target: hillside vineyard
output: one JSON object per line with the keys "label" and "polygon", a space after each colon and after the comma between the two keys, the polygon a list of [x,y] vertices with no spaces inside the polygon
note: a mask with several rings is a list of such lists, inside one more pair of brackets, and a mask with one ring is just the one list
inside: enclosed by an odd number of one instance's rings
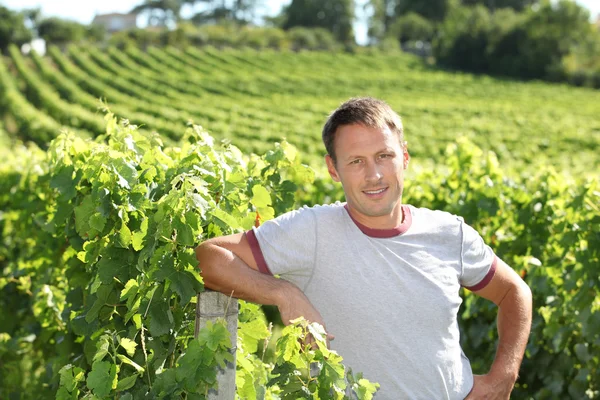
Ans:
{"label": "hillside vineyard", "polygon": [[159,132],[167,143],[177,143],[189,122],[201,125],[217,139],[227,139],[246,152],[264,153],[273,143],[285,138],[299,149],[305,161],[313,165],[322,161],[323,150],[320,141],[320,129],[328,113],[343,101],[351,96],[368,95],[385,99],[403,117],[410,150],[414,160],[435,162],[458,136],[465,136],[484,149],[493,150],[509,169],[535,169],[544,164],[578,173],[590,174],[600,168],[597,149],[600,144],[600,92],[591,90],[536,82],[527,83],[438,70],[407,54],[360,51],[356,54],[342,53],[202,49],[149,48],[145,51],[135,48],[96,48],[92,46],[71,46],[63,51],[52,46],[44,58],[34,53],[23,57],[15,46],[0,63],[0,94],[4,107],[2,128],[12,137],[33,141],[43,146],[65,126],[83,137],[92,137],[104,132],[101,108],[105,106],[117,115],[146,130]]}
{"label": "hillside vineyard", "polygon": [[[320,129],[329,112],[350,96],[369,95],[385,98],[403,116],[412,159],[402,202],[461,215],[532,288],[534,308],[532,330],[513,398],[520,399],[600,399],[600,297],[598,293],[598,267],[600,263],[599,92],[560,85],[510,81],[437,70],[406,54],[289,52],[201,49],[99,49],[81,46],[24,56],[14,47],[0,59],[0,383],[0,399],[204,399],[216,385],[217,370],[236,356],[236,399],[373,399],[379,377],[348,370],[342,355],[327,349],[321,328],[300,319],[288,327],[267,324],[274,316],[255,304],[239,301],[237,340],[231,337],[223,320],[208,324],[195,335],[196,295],[205,289],[194,248],[209,238],[245,231],[297,207],[343,200],[343,190],[323,171]],[[496,306],[461,288],[462,305],[458,315],[462,347],[476,374],[486,373],[497,351]],[[309,333],[318,340],[315,348],[302,341]]]}

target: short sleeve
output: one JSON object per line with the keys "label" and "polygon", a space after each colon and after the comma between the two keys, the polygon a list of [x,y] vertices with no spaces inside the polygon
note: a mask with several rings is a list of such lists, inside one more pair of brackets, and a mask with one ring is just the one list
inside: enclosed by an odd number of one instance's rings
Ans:
{"label": "short sleeve", "polygon": [[461,258],[462,268],[461,285],[469,290],[474,291],[481,290],[490,282],[494,275],[496,270],[497,258],[492,249],[487,245],[477,231],[462,221],[461,220],[462,240]]}
{"label": "short sleeve", "polygon": [[314,266],[316,243],[316,217],[310,208],[305,207],[286,213],[272,220],[267,221],[257,228],[250,230],[246,234],[256,262],[261,272],[280,276],[302,288],[311,276]]}

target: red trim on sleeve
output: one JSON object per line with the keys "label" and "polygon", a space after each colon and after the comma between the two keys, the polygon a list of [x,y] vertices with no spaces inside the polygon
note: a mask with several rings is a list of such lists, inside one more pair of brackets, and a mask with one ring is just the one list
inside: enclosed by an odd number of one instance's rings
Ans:
{"label": "red trim on sleeve", "polygon": [[497,265],[498,259],[496,255],[494,255],[494,259],[491,265],[490,269],[484,278],[477,284],[473,286],[469,287],[465,286],[465,288],[469,290],[474,292],[482,289],[487,286],[492,279],[495,274],[496,269]]}
{"label": "red trim on sleeve", "polygon": [[259,271],[264,274],[273,275],[269,269],[267,265],[255,233],[253,229],[246,232],[246,236],[251,249],[253,255],[258,267]]}

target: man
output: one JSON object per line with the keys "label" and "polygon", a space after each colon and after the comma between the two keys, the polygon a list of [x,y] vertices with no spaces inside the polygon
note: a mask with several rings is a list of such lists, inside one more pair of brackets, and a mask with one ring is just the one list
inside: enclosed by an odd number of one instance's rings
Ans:
{"label": "man", "polygon": [[[326,162],[331,177],[342,184],[347,203],[307,207],[285,214],[248,232],[209,240],[197,248],[197,255],[206,287],[249,301],[277,306],[285,323],[300,316],[323,325],[336,338],[331,346],[343,356],[346,364],[382,385],[376,399],[508,399],[517,377],[531,326],[531,291],[518,275],[492,252],[479,235],[460,218],[444,212],[418,208],[402,203],[404,173],[409,161],[400,118],[384,101],[369,98],[348,100],[330,116],[323,129],[323,140],[327,151]],[[474,377],[470,365],[460,346],[457,314],[461,300],[459,290],[462,285],[498,305],[499,344],[495,360],[488,374]]]}

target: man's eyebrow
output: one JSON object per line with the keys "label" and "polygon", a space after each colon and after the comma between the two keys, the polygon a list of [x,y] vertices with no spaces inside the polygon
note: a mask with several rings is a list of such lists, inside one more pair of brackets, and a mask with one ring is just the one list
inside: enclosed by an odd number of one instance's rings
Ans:
{"label": "man's eyebrow", "polygon": [[[391,147],[386,147],[376,152],[375,155],[378,155],[384,153],[391,153],[395,154],[397,152]],[[360,158],[364,158],[365,156],[366,155],[352,154],[345,158],[345,160],[350,160]]]}
{"label": "man's eyebrow", "polygon": [[345,158],[347,160],[349,160],[359,158],[365,157],[362,155],[350,155]]}

